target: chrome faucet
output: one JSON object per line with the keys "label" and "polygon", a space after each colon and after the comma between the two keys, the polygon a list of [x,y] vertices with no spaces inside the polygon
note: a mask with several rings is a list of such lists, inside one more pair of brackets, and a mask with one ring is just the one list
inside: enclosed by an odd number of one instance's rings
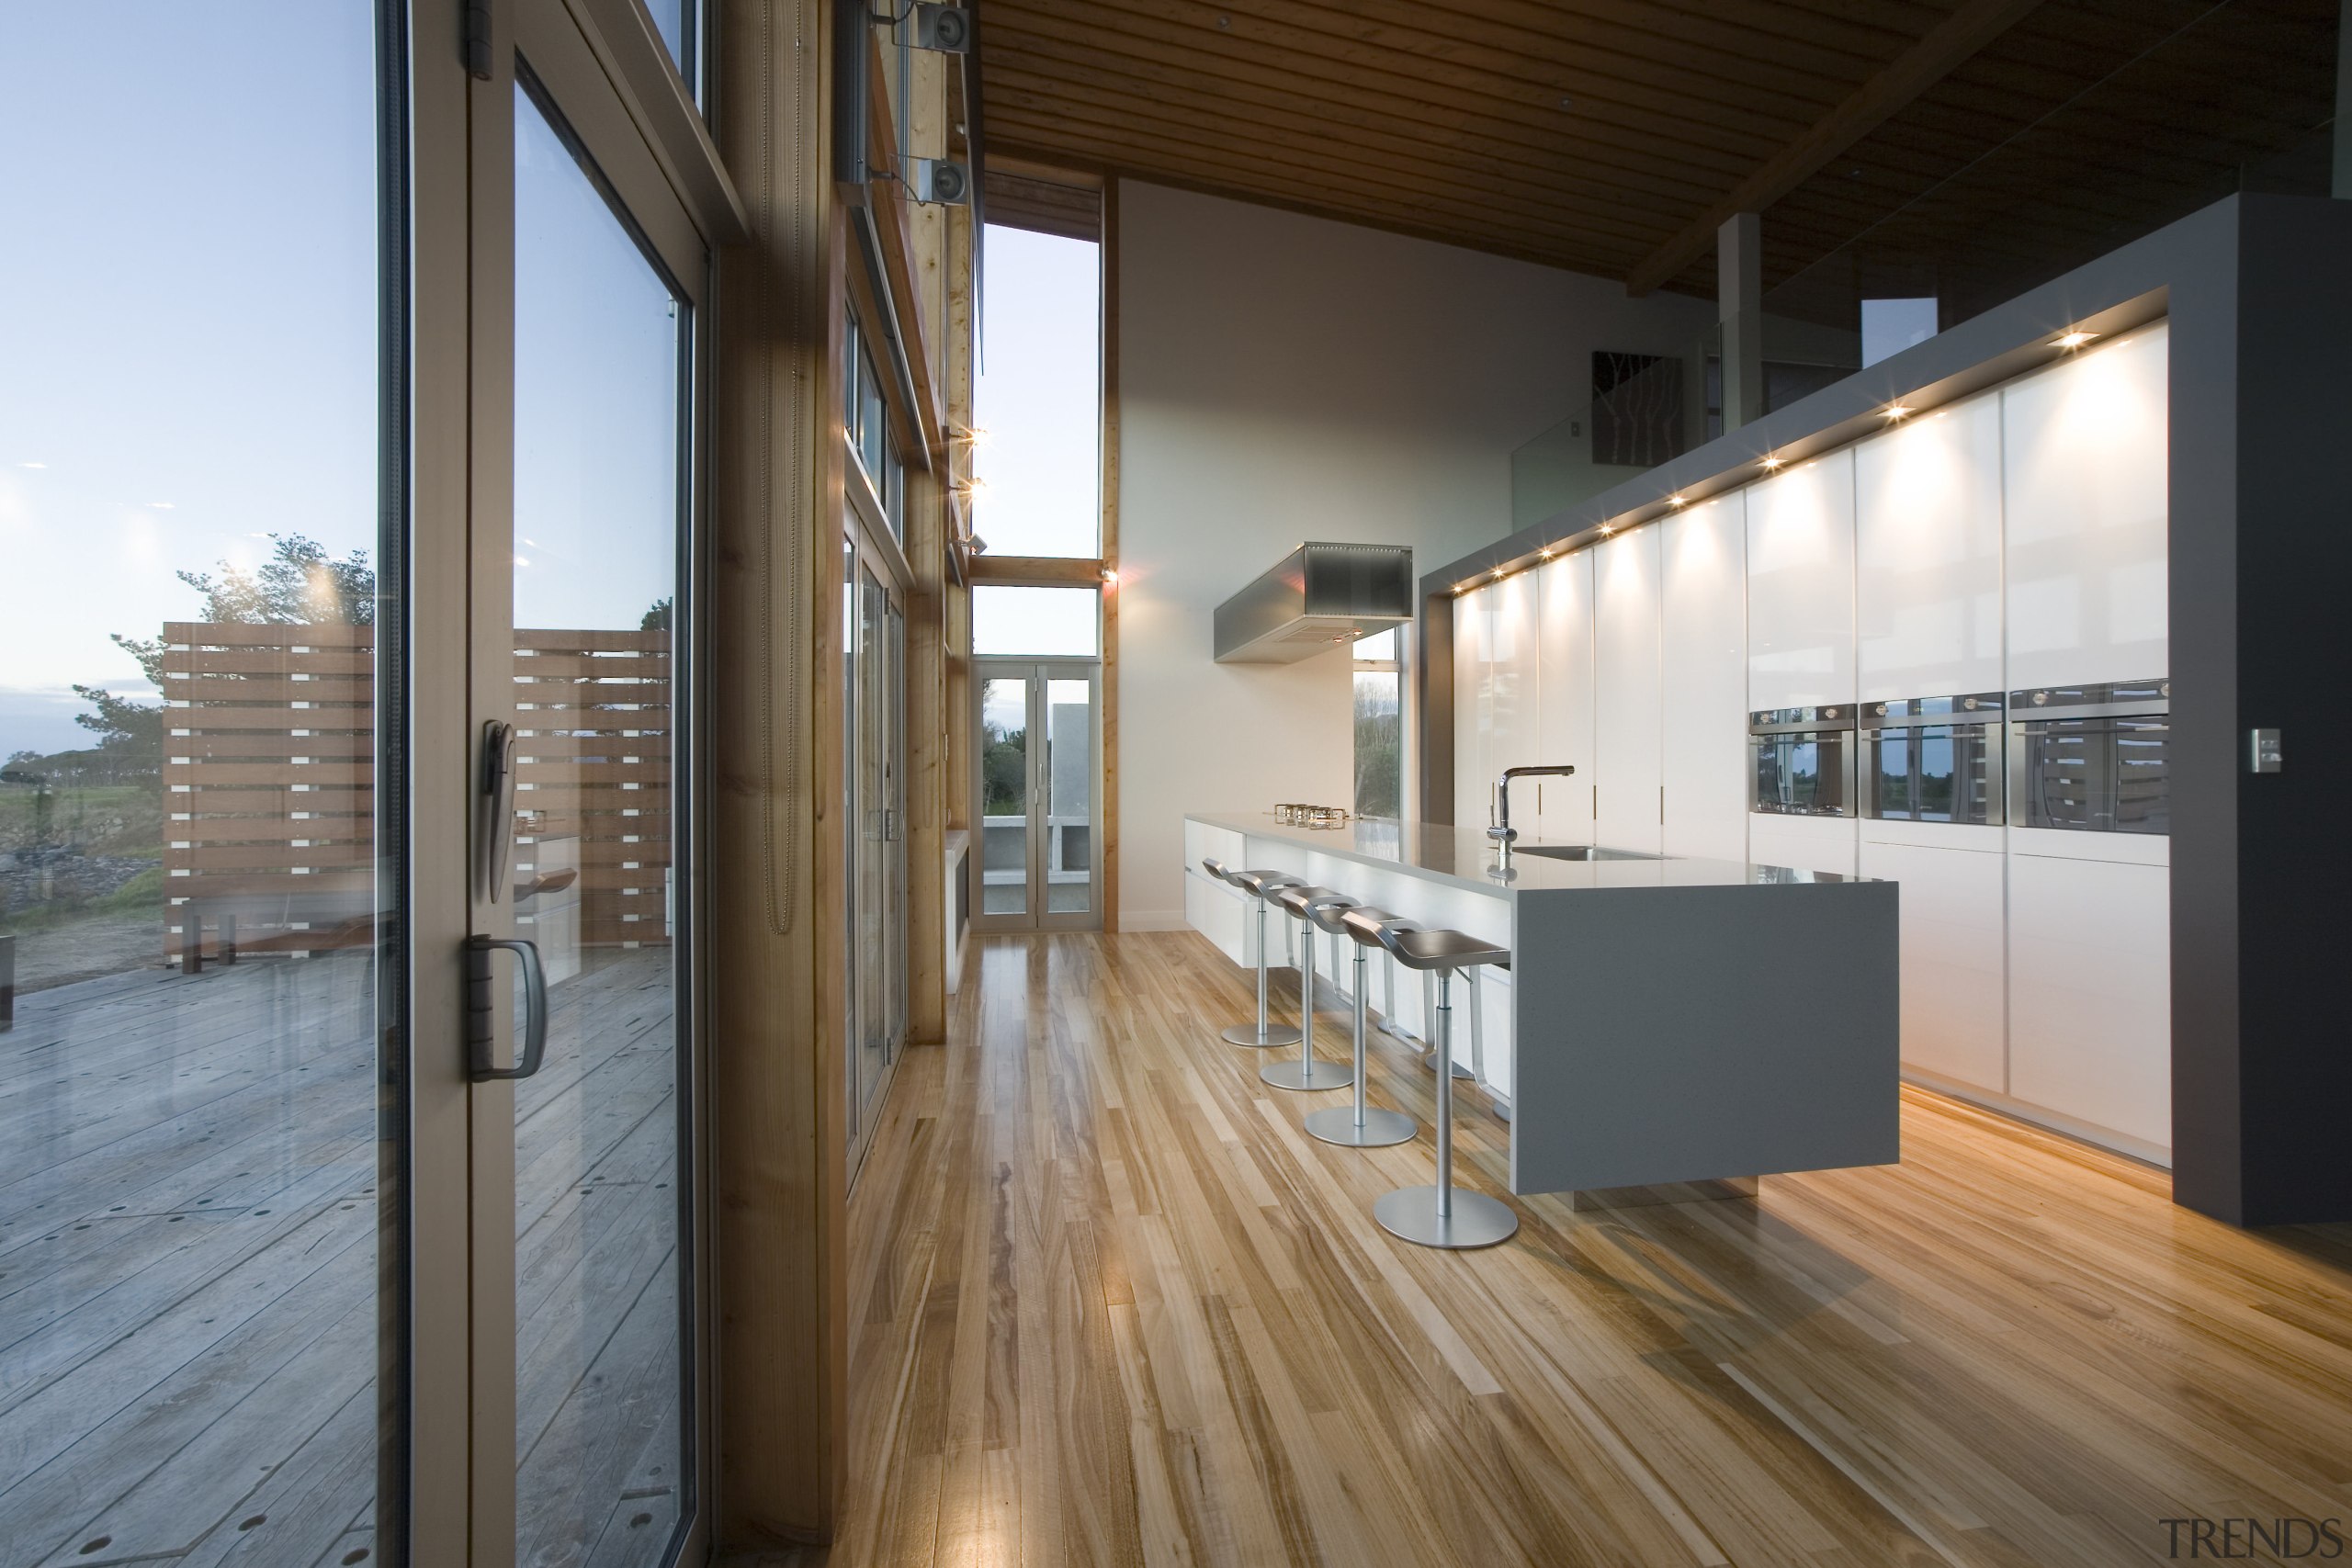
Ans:
{"label": "chrome faucet", "polygon": [[1518,835],[1510,823],[1509,789],[1512,779],[1528,776],[1569,776],[1576,771],[1572,764],[1514,767],[1506,769],[1494,785],[1490,805],[1490,823],[1486,835],[1498,844],[1498,872],[1510,875],[1510,845]]}

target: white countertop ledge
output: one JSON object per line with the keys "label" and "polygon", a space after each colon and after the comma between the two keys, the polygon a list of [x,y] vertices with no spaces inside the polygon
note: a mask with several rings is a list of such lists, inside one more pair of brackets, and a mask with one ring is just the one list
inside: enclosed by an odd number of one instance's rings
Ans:
{"label": "white countertop ledge", "polygon": [[1522,833],[1512,856],[1513,877],[1506,881],[1493,874],[1497,850],[1482,828],[1361,818],[1333,828],[1310,828],[1280,823],[1272,813],[1192,813],[1188,819],[1204,826],[1291,844],[1312,852],[1388,870],[1457,889],[1491,895],[1851,882],[1834,874],[1712,859],[1653,856],[1629,852],[1629,858],[1571,862],[1528,852],[1557,841]]}

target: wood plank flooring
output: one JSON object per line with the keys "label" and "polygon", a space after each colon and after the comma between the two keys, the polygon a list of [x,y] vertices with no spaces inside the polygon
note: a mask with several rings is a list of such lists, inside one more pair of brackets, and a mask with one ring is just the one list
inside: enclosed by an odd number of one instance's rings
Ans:
{"label": "wood plank flooring", "polygon": [[[1498,1249],[1446,1256],[1393,1241],[1369,1217],[1380,1191],[1427,1179],[1431,1078],[1385,1038],[1375,1048],[1374,1095],[1422,1119],[1418,1143],[1361,1153],[1306,1139],[1301,1116],[1340,1097],[1284,1094],[1258,1082],[1258,1057],[1215,1037],[1251,1007],[1249,978],[1186,933],[977,939],[947,1045],[910,1053],[853,1199],[854,1454],[847,1514],[831,1564],[2143,1564],[2167,1560],[2166,1517],[2352,1517],[2352,1227],[2239,1233],[2170,1205],[2163,1174],[1920,1092],[1905,1091],[1901,1166],[1765,1179],[1759,1200],[1574,1213],[1561,1199],[1521,1201],[1521,1234]],[[1500,1194],[1504,1127],[1465,1095],[1460,1144],[1480,1185]],[[827,1562],[820,1551],[748,1555],[741,1563]],[[1326,1051],[1343,1052],[1344,1019],[1331,1012]]]}
{"label": "wood plank flooring", "polygon": [[[196,976],[147,969],[31,994],[0,1043],[0,1568],[140,1562],[194,1568],[293,1568],[373,1562],[376,1495],[377,1162],[371,976],[366,953],[209,965]],[[677,1521],[674,1119],[667,952],[621,952],[556,991],[547,1068],[517,1089],[519,1434],[525,1514],[519,1560],[537,1567],[628,1568],[652,1560]]]}

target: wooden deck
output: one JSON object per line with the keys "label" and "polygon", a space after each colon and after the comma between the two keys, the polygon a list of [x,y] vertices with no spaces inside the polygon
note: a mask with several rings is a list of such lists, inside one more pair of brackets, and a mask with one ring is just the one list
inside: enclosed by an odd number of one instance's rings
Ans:
{"label": "wooden deck", "polygon": [[[1440,1255],[1387,1237],[1369,1212],[1383,1190],[1429,1179],[1430,1077],[1383,1039],[1374,1059],[1374,1095],[1423,1120],[1417,1143],[1358,1152],[1306,1139],[1300,1117],[1341,1097],[1267,1089],[1256,1055],[1216,1038],[1252,1005],[1249,977],[1186,933],[976,939],[946,1046],[909,1052],[852,1201],[853,1439],[842,1529],[834,1549],[743,1553],[743,1566],[1300,1564],[1784,1565],[2142,1565],[2167,1561],[2166,1517],[2352,1518],[2352,1226],[2245,1234],[2171,1206],[2162,1173],[1922,1092],[1905,1091],[1901,1166],[1766,1179],[1759,1200],[1585,1213],[1550,1197],[1520,1201],[1520,1235],[1491,1251]],[[1464,1095],[1461,1149],[1493,1192],[1504,1127]]]}
{"label": "wooden deck", "polygon": [[[149,969],[23,997],[15,1032],[0,1036],[0,1566],[153,1562],[193,1568],[299,1568],[371,1562],[376,1488],[377,1146],[369,955],[355,953],[213,964],[194,976]],[[547,1068],[520,1088],[517,1140],[523,1563],[620,1568],[649,1560],[676,1522],[674,1132],[667,949],[620,953],[558,990]]]}

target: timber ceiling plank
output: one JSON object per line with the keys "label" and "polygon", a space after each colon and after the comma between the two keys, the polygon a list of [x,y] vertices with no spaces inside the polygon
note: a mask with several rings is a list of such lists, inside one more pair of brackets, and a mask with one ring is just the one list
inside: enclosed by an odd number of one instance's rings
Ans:
{"label": "timber ceiling plank", "polygon": [[[1462,104],[1515,127],[1514,135],[1538,139],[1558,138],[1565,125],[1556,87],[1536,92],[1482,73],[1411,56],[1356,47],[1328,49],[1296,47],[1317,36],[1293,28],[1280,33],[1243,14],[1227,28],[1171,20],[1148,0],[1001,0],[988,12],[993,26],[1013,17],[1068,39],[1110,49],[1115,38],[1132,52],[1149,52],[1182,70],[1206,73],[1238,68],[1283,82],[1316,81],[1338,91],[1388,101],[1406,123],[1412,123],[1430,107]],[[1730,130],[1645,99],[1623,105],[1621,119],[1587,124],[1612,150],[1643,136],[1667,156],[1679,152],[1743,169],[1778,144],[1783,126],[1769,120],[1746,132]]]}
{"label": "timber ceiling plank", "polygon": [[1764,206],[1768,284],[1862,239],[1871,253],[1839,265],[1912,268],[1944,248],[1954,292],[2032,272],[2037,259],[2144,230],[2233,182],[2236,166],[2288,148],[2332,113],[2332,53],[2333,0],[978,0],[986,13],[984,72],[995,136],[1043,158],[1644,282],[1700,290],[1712,284],[1713,218],[1734,194]]}
{"label": "timber ceiling plank", "polygon": [[1269,106],[1294,109],[1325,133],[1385,128],[1401,138],[1540,161],[1538,167],[1594,168],[1644,195],[1655,195],[1663,184],[1702,193],[1741,166],[1730,154],[1713,155],[1701,166],[1646,142],[1623,150],[1550,111],[1542,111],[1554,134],[1541,135],[1531,125],[1496,117],[1459,104],[1378,96],[1248,62],[1219,62],[1216,71],[1189,71],[1165,57],[1073,45],[1019,18],[992,20],[991,40],[1002,35],[1019,51],[991,63],[991,81],[1062,66],[1159,99],[1171,106],[1198,103],[1204,115],[1247,123]]}
{"label": "timber ceiling plank", "polygon": [[[1485,176],[1498,192],[1512,193],[1515,199],[1647,205],[1660,198],[1704,199],[1707,188],[1687,181],[1610,176],[1606,164],[1553,154],[1531,144],[1430,132],[1374,115],[1330,114],[1321,106],[1300,106],[1296,98],[1243,84],[1192,94],[1186,107],[1202,109],[1211,123],[1255,127],[1279,137],[1340,146],[1353,156],[1370,155],[1405,169],[1434,169]],[[1003,66],[997,78],[999,91],[1028,92],[1043,99],[1065,90],[1092,102],[1152,101],[1150,80],[1114,69],[1066,62],[1048,46],[1031,50],[1018,66]]]}

